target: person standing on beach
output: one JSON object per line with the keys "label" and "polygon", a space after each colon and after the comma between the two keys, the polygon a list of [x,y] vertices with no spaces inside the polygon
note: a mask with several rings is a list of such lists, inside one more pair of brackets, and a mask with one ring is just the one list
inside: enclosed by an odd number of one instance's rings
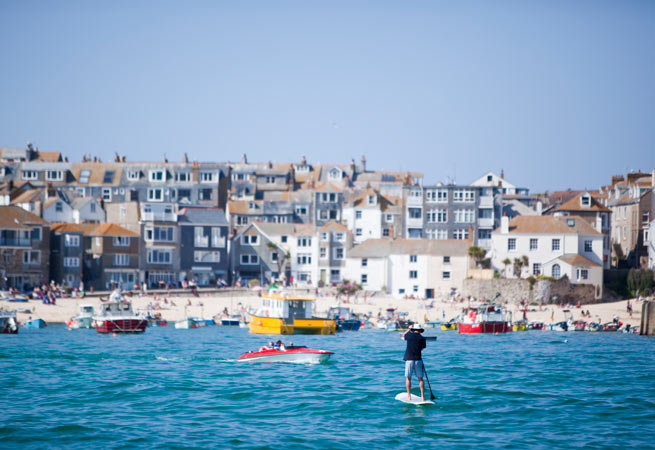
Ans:
{"label": "person standing on beach", "polygon": [[408,395],[408,400],[411,401],[411,380],[413,373],[418,378],[421,396],[421,401],[425,401],[424,384],[423,378],[424,376],[424,370],[421,352],[426,348],[426,339],[420,334],[425,331],[419,326],[414,324],[410,326],[409,330],[402,334],[400,338],[407,342],[406,350],[404,355],[405,367],[406,387]]}

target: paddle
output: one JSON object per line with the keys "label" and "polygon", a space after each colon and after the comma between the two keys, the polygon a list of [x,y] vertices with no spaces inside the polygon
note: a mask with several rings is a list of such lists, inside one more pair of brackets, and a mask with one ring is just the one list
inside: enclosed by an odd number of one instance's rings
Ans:
{"label": "paddle", "polygon": [[423,362],[423,370],[425,374],[427,382],[430,390],[430,394],[431,400],[435,400],[436,398],[433,393],[431,387],[426,368],[425,369],[425,365]]}

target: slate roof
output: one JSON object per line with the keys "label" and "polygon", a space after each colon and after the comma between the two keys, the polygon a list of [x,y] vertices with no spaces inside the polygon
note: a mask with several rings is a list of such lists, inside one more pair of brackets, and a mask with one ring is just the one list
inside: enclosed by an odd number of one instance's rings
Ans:
{"label": "slate roof", "polygon": [[[601,233],[594,229],[592,226],[579,216],[517,216],[510,221],[509,226],[509,233],[532,234],[571,234],[600,235]],[[494,233],[500,233],[500,227],[494,230]],[[568,224],[571,219],[574,225],[570,226]]]}
{"label": "slate roof", "polygon": [[224,211],[222,209],[214,208],[192,208],[188,207],[181,210],[178,215],[178,221],[180,225],[205,225],[228,226]]}
{"label": "slate roof", "polygon": [[41,218],[17,206],[0,206],[0,228],[9,228],[9,229],[18,227],[22,225],[26,225],[39,224],[48,225],[49,223]]}

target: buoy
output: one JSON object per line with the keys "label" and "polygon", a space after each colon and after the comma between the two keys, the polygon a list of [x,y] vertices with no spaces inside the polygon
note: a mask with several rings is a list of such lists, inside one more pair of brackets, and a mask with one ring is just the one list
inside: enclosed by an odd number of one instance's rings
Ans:
{"label": "buoy", "polygon": [[117,335],[115,332],[111,335],[114,337],[118,336]]}

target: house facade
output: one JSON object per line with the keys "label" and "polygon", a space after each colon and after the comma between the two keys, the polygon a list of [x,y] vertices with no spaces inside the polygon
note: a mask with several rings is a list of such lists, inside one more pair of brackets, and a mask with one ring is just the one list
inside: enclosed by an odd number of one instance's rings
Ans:
{"label": "house facade", "polygon": [[96,290],[110,290],[118,287],[124,290],[132,290],[139,281],[139,274],[140,238],[138,234],[112,223],[105,223],[98,225],[90,225],[85,232],[85,248],[84,277],[85,287],[92,287]]}
{"label": "house facade", "polygon": [[[603,235],[579,216],[517,216],[510,221],[506,216],[501,219],[501,227],[492,233],[492,247],[489,254],[493,269],[499,272],[505,277],[547,276],[557,279],[566,276],[572,283],[589,284],[596,288],[596,298],[601,298],[603,291]],[[516,266],[513,261],[527,259],[527,264],[521,264],[519,273],[515,273]]]}
{"label": "house facade", "polygon": [[4,288],[12,287],[23,291],[27,291],[48,282],[48,277],[50,265],[50,239],[49,224],[43,219],[16,206],[0,206],[0,277]]}
{"label": "house facade", "polygon": [[50,231],[50,241],[51,245],[50,254],[50,279],[58,283],[71,288],[80,288],[83,277],[83,268],[85,251],[84,228],[76,224],[62,223],[51,224]]}
{"label": "house facade", "polygon": [[194,280],[199,286],[214,286],[221,280],[227,283],[229,275],[229,260],[228,256],[229,228],[223,210],[215,208],[190,208],[181,209],[178,215],[178,221],[180,236],[180,278],[190,281]]}
{"label": "house facade", "polygon": [[140,259],[140,282],[146,282],[149,287],[176,286],[183,280],[187,273],[180,273],[180,247],[176,205],[169,203],[147,203],[139,203],[140,209],[141,244]]}

